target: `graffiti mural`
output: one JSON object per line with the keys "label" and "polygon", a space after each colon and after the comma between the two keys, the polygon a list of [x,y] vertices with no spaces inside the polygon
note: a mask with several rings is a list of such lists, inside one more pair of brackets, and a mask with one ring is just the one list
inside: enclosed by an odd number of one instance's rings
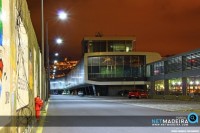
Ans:
{"label": "graffiti mural", "polygon": [[1,16],[0,20],[1,18],[0,25],[0,46],[2,46],[2,42],[3,38],[2,39],[3,35],[3,31],[2,20],[2,0],[0,0],[0,16],[1,14],[0,18]]}
{"label": "graffiti mural", "polygon": [[10,2],[6,0],[0,0],[0,107],[4,107],[0,109],[0,115],[3,115],[8,116],[11,114],[10,95],[10,76],[7,75],[10,75],[10,57],[11,59],[10,52],[10,24],[9,26],[10,20]]}
{"label": "graffiti mural", "polygon": [[[17,104],[17,110],[24,107],[24,106],[28,105],[29,101],[29,88],[30,88],[28,80],[29,80],[29,72],[28,70],[29,60],[28,38],[27,33],[25,29],[24,24],[21,17],[17,18],[18,21],[18,25],[16,25],[17,32],[16,33],[17,38],[16,40],[16,44],[17,62],[16,60],[17,66],[17,88],[16,92]],[[17,10],[16,13],[18,13]],[[17,16],[19,16],[18,14]]]}
{"label": "graffiti mural", "polygon": [[[2,91],[2,82],[1,84],[2,80],[2,76],[3,68],[3,64],[2,57],[0,57],[0,66],[1,64],[0,68],[1,66],[0,71],[0,81],[1,79],[0,84],[0,97],[1,99]],[[2,47],[2,33],[3,35],[2,30],[2,22],[0,19],[0,47]],[[0,14],[2,17],[2,0],[0,0]],[[0,52],[1,54],[1,50]]]}
{"label": "graffiti mural", "polygon": [[0,59],[0,96],[1,98],[2,86],[2,82],[3,68],[3,62],[1,57]]}

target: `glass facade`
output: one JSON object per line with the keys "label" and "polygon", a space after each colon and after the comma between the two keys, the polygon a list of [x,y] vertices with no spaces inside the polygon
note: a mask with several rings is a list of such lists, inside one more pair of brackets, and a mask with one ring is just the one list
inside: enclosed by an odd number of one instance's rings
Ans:
{"label": "glass facade", "polygon": [[100,52],[131,52],[133,49],[133,41],[131,40],[91,40],[86,42],[86,47],[87,47],[86,51],[83,52],[87,53]]}
{"label": "glass facade", "polygon": [[151,65],[147,65],[146,68],[146,77],[149,77],[147,78],[151,77]]}
{"label": "glass facade", "polygon": [[142,55],[120,55],[112,56],[114,55],[110,55],[108,56],[88,57],[88,78],[89,80],[104,81],[126,81],[143,80],[144,82],[145,72],[145,62],[146,57]]}
{"label": "glass facade", "polygon": [[132,51],[132,41],[125,40],[127,41],[108,41],[108,52],[128,52]]}
{"label": "glass facade", "polygon": [[186,70],[199,69],[200,67],[200,52],[196,52],[194,53],[188,54],[185,56],[183,56],[184,62],[183,61],[183,66],[184,70]]}
{"label": "glass facade", "polygon": [[92,52],[105,52],[107,48],[106,49],[107,42],[105,41],[89,41],[88,47],[88,51],[89,53]]}
{"label": "glass facade", "polygon": [[161,62],[156,62],[153,66],[153,70],[152,73],[153,71],[153,75],[157,75],[164,74],[164,62],[163,61]]}
{"label": "glass facade", "polygon": [[200,67],[200,52],[194,52],[196,53],[186,54],[188,55],[179,56],[167,59],[167,60],[156,62],[152,64],[147,65],[147,75],[148,77],[157,75],[170,74],[168,73],[181,72],[187,70],[192,70],[199,69]]}
{"label": "glass facade", "polygon": [[170,73],[177,72],[182,70],[182,57],[180,56],[176,57],[170,59],[166,61],[165,62],[166,73]]}
{"label": "glass facade", "polygon": [[[171,57],[168,58],[160,61],[149,64],[146,67],[146,75],[150,80],[152,84],[153,82],[153,87],[151,87],[155,89],[155,94],[165,94],[166,91],[166,95],[180,95],[195,96],[199,96],[200,94],[200,75],[199,71],[200,67],[200,50],[195,50],[195,51],[180,55]],[[167,88],[163,88],[166,87],[167,85]]]}

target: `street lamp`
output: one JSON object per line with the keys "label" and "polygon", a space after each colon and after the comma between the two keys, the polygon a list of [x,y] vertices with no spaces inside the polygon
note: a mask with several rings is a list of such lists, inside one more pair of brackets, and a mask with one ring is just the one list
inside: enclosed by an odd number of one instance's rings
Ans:
{"label": "street lamp", "polygon": [[62,44],[63,42],[64,41],[60,38],[57,38],[56,40],[56,44]]}
{"label": "street lamp", "polygon": [[53,55],[58,56],[59,56],[59,53],[56,53]]}
{"label": "street lamp", "polygon": [[59,11],[58,12],[58,18],[61,20],[66,20],[68,17],[68,15],[65,11],[61,10]]}
{"label": "street lamp", "polygon": [[[46,99],[47,101],[49,97],[47,96],[49,96],[50,86],[50,73],[49,58],[49,50],[48,35],[48,20],[46,23],[46,59],[47,73],[47,88],[46,95],[47,95]],[[68,16],[68,15],[65,11],[61,10],[59,11],[58,11],[57,15],[59,20],[66,20]],[[63,42],[64,41],[60,38],[57,38],[56,41],[57,44],[62,44]],[[55,56],[58,56],[58,53],[55,53]]]}
{"label": "street lamp", "polygon": [[41,66],[41,80],[40,84],[41,84],[40,96],[43,100],[44,98],[44,93],[43,93],[45,88],[44,83],[44,71],[45,73],[44,66],[44,4],[43,0],[41,0],[41,33],[42,31],[41,38],[42,42],[41,43],[42,47],[42,51]]}
{"label": "street lamp", "polygon": [[54,60],[54,64],[58,63],[58,61],[56,60]]}

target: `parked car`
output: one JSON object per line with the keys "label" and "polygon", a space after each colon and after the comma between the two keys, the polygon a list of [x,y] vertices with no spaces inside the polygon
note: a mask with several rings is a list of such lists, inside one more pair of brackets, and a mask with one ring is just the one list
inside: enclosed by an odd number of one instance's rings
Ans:
{"label": "parked car", "polygon": [[84,96],[84,95],[83,91],[78,91],[78,96]]}
{"label": "parked car", "polygon": [[133,90],[128,93],[128,98],[131,99],[133,97],[138,98],[136,99],[143,98],[148,98],[148,93],[144,90],[136,89],[138,90]]}
{"label": "parked car", "polygon": [[63,90],[62,95],[69,95],[71,93],[68,91],[64,91]]}
{"label": "parked car", "polygon": [[66,95],[67,94],[64,90],[62,94],[62,95]]}

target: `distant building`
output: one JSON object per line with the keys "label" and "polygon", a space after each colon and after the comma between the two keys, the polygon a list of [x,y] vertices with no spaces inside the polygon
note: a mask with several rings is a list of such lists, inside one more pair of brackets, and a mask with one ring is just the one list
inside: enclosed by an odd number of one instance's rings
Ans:
{"label": "distant building", "polygon": [[196,50],[169,57],[152,63],[147,64],[147,73],[146,75],[148,79],[149,83],[149,90],[150,88],[152,94],[163,95],[174,95],[195,96],[200,96],[200,49],[196,49]]}
{"label": "distant building", "polygon": [[134,51],[135,43],[135,37],[87,37],[82,40],[83,52],[83,58],[73,70],[65,77],[55,80],[51,80],[51,89],[68,89],[76,92],[80,90],[84,91],[85,94],[96,95],[116,95],[121,90],[130,90],[134,88],[143,89],[147,89],[151,95],[156,95],[161,96],[165,98],[173,96],[181,96],[187,96],[193,98],[200,96],[200,48],[189,52],[171,56],[162,59],[158,53],[148,52],[138,52]]}
{"label": "distant building", "polygon": [[51,80],[51,89],[57,89],[82,90],[85,94],[106,95],[116,95],[121,90],[130,90],[134,88],[145,89],[147,88],[146,69],[146,64],[160,60],[161,58],[160,54],[152,52],[135,52],[135,44],[136,40],[135,37],[85,37],[82,42],[83,52],[83,58],[79,63],[66,77],[53,80]]}
{"label": "distant building", "polygon": [[60,78],[66,76],[69,72],[71,70],[77,65],[78,61],[73,61],[67,60],[67,58],[63,61],[55,61],[54,64],[50,65],[50,78],[52,79],[56,78]]}

